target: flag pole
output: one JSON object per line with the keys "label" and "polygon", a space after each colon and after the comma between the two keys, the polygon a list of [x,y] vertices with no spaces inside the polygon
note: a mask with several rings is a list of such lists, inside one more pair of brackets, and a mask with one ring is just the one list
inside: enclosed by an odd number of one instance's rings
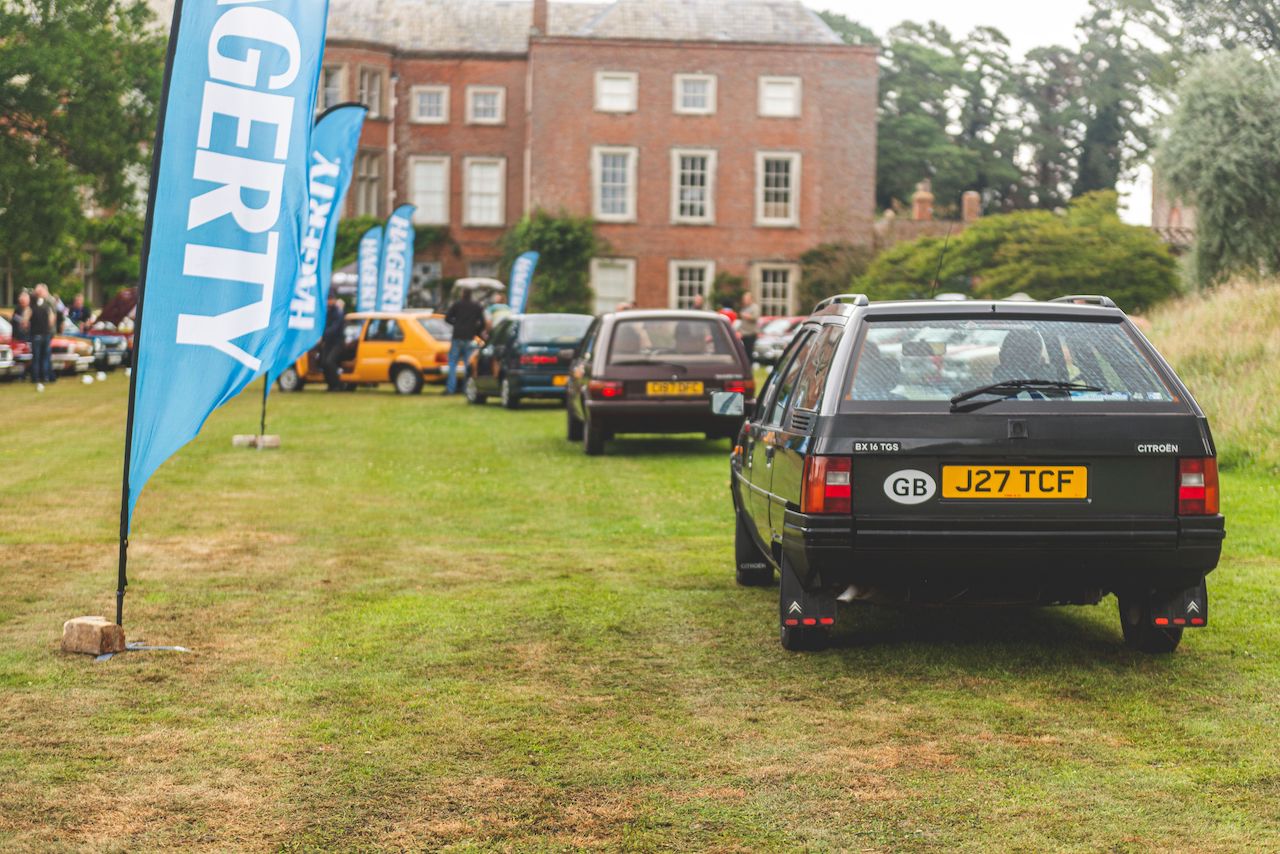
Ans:
{"label": "flag pole", "polygon": [[262,400],[259,440],[259,447],[262,448],[262,438],[265,434],[265,426],[268,396],[271,382],[270,379],[270,371],[264,377],[264,386]]}
{"label": "flag pole", "polygon": [[127,585],[127,571],[130,518],[129,506],[130,490],[130,474],[139,359],[143,327],[144,299],[154,221],[154,213],[170,87],[180,28],[183,0],[176,0],[171,24],[161,96],[157,119],[157,128],[153,150],[137,292],[123,463],[116,601],[116,624],[122,626],[124,596]]}

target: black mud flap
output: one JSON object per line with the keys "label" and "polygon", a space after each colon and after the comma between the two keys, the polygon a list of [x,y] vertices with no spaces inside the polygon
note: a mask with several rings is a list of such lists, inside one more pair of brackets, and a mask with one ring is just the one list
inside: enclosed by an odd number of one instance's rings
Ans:
{"label": "black mud flap", "polygon": [[837,602],[835,597],[822,592],[809,593],[801,585],[795,574],[784,558],[780,572],[780,619],[783,626],[796,627],[832,626],[835,622],[837,611]]}
{"label": "black mud flap", "polygon": [[1153,591],[1150,597],[1150,613],[1153,625],[1161,628],[1172,627],[1201,628],[1208,625],[1208,600],[1206,583],[1202,578],[1198,585],[1180,591],[1170,592]]}

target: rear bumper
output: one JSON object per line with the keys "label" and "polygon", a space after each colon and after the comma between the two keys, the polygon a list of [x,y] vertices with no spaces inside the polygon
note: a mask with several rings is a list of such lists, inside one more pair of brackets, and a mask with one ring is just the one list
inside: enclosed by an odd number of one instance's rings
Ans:
{"label": "rear bumper", "polygon": [[615,433],[693,433],[700,432],[735,435],[742,424],[742,416],[720,416],[713,414],[709,400],[701,398],[694,400],[651,400],[587,401],[588,416],[593,424]]}
{"label": "rear bumper", "polygon": [[[567,389],[568,365],[561,371],[548,373],[544,372],[532,373],[521,372],[509,374],[517,393],[524,397],[552,397],[561,398],[565,397]],[[557,376],[565,378],[565,381],[558,385],[554,382]]]}
{"label": "rear bumper", "polygon": [[1095,589],[1108,592],[1134,585],[1182,587],[1196,583],[1218,565],[1224,533],[1224,517],[1119,518],[1082,523],[1078,520],[1030,520],[1015,522],[941,522],[907,518],[859,518],[811,516],[788,510],[784,520],[783,547],[790,565],[806,587],[835,589],[855,586],[899,591],[924,585],[940,587],[1038,587],[1048,591]]}

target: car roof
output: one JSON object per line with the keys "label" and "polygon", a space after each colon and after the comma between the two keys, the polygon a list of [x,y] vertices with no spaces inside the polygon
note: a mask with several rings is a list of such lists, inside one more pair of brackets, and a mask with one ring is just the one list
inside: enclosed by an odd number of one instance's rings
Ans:
{"label": "car roof", "polygon": [[693,320],[720,319],[727,323],[727,319],[721,313],[702,310],[666,309],[632,309],[624,312],[611,312],[603,315],[604,318],[625,319],[686,319]]}
{"label": "car roof", "polygon": [[1059,302],[992,300],[941,301],[927,300],[905,300],[901,301],[876,302],[861,306],[844,303],[830,305],[812,315],[810,319],[817,320],[829,316],[851,316],[856,313],[869,318],[880,316],[965,317],[987,314],[995,316],[1048,317],[1061,317],[1098,320],[1102,319],[1120,321],[1128,316],[1120,309],[1113,306]]}
{"label": "car roof", "polygon": [[429,316],[443,317],[441,313],[428,309],[413,309],[398,312],[382,311],[366,311],[349,313],[344,316],[348,319],[365,319],[369,318],[380,319],[406,317],[411,318],[416,317]]}

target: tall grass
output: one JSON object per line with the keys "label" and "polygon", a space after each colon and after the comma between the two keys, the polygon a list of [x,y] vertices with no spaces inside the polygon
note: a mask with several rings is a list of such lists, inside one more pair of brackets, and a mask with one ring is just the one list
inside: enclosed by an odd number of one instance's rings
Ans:
{"label": "tall grass", "polygon": [[1209,417],[1223,466],[1255,464],[1280,472],[1280,281],[1266,282],[1239,282],[1163,305],[1150,314],[1152,340],[1179,373]]}

